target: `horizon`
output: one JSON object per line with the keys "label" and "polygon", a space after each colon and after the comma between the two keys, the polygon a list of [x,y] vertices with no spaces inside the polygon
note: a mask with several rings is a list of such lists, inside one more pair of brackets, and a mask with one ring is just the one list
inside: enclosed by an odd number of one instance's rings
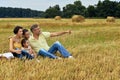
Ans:
{"label": "horizon", "polygon": [[[64,7],[68,4],[74,4],[75,1],[78,1],[76,0],[67,0],[63,2],[64,1],[58,0],[51,0],[53,1],[45,0],[40,0],[42,1],[34,0],[29,1],[27,0],[26,1],[20,0],[13,0],[15,1],[11,0],[3,1],[0,0],[1,6],[0,7],[5,7],[18,8],[31,9],[31,10],[44,11],[50,7],[51,5],[51,7],[57,5],[59,5],[61,10],[64,8],[62,7]],[[99,0],[80,0],[83,6],[88,7],[89,5],[93,5],[93,6],[98,3]],[[119,2],[120,0],[109,0],[111,1],[115,1]],[[103,0],[102,0],[100,1],[105,1]]]}

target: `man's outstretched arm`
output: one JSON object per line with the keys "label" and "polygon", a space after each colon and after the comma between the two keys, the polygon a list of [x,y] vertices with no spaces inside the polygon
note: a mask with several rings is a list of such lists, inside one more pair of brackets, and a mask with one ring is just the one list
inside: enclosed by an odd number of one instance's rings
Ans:
{"label": "man's outstretched arm", "polygon": [[68,31],[56,32],[50,33],[50,37],[60,36],[67,33],[70,34],[71,34],[71,30],[66,30]]}

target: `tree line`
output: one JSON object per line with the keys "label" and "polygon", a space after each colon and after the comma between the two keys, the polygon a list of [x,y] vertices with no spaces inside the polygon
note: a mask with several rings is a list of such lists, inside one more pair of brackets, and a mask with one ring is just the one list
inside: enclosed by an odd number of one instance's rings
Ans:
{"label": "tree line", "polygon": [[59,16],[61,16],[65,18],[69,18],[76,14],[77,15],[81,15],[88,18],[104,18],[108,16],[112,16],[120,18],[120,2],[107,0],[101,1],[99,0],[97,4],[95,5],[89,5],[87,8],[83,5],[82,4],[80,0],[75,1],[73,4],[68,4],[64,7],[63,8],[62,12],[59,6],[60,5],[56,5],[52,7],[50,6],[45,12],[45,17],[48,18],[52,18],[58,15]]}
{"label": "tree line", "polygon": [[43,17],[44,13],[43,11],[32,10],[28,8],[29,9],[18,8],[4,7],[0,7],[0,17],[3,18],[16,17],[14,18],[21,17],[27,17],[25,18],[30,17]]}
{"label": "tree line", "polygon": [[62,11],[59,5],[51,6],[47,9],[44,11],[40,11],[28,9],[18,8],[13,8],[7,7],[9,8],[1,7],[0,8],[0,17],[38,17],[53,18],[56,16],[60,16],[65,18],[69,18],[73,16],[74,15],[81,15],[88,18],[104,18],[108,16],[112,16],[120,18],[120,2],[107,0],[101,1],[99,0],[97,4],[95,5],[89,5],[87,8],[83,5],[82,4],[80,0],[75,1],[73,4],[67,4],[64,8],[63,6]]}

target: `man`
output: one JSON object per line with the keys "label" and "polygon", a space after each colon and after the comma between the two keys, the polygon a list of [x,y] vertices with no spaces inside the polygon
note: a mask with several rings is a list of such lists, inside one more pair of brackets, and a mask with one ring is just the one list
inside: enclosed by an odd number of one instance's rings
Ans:
{"label": "man", "polygon": [[70,30],[61,32],[49,33],[51,32],[41,32],[41,30],[37,24],[33,24],[35,25],[32,25],[30,29],[33,34],[29,39],[30,44],[37,54],[38,52],[38,55],[40,55],[51,58],[55,59],[60,58],[54,55],[58,50],[62,56],[66,58],[73,58],[69,52],[65,49],[61,43],[57,41],[50,47],[48,45],[46,41],[46,38],[51,37],[59,36],[64,34],[69,33],[70,35],[71,31]]}

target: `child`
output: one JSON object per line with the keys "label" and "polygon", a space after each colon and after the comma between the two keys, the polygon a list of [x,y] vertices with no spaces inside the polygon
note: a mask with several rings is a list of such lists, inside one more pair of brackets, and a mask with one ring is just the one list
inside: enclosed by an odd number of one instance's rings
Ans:
{"label": "child", "polygon": [[22,39],[21,44],[22,46],[22,50],[24,50],[30,54],[34,57],[36,57],[36,53],[35,52],[31,47],[29,44],[29,41],[26,39]]}

